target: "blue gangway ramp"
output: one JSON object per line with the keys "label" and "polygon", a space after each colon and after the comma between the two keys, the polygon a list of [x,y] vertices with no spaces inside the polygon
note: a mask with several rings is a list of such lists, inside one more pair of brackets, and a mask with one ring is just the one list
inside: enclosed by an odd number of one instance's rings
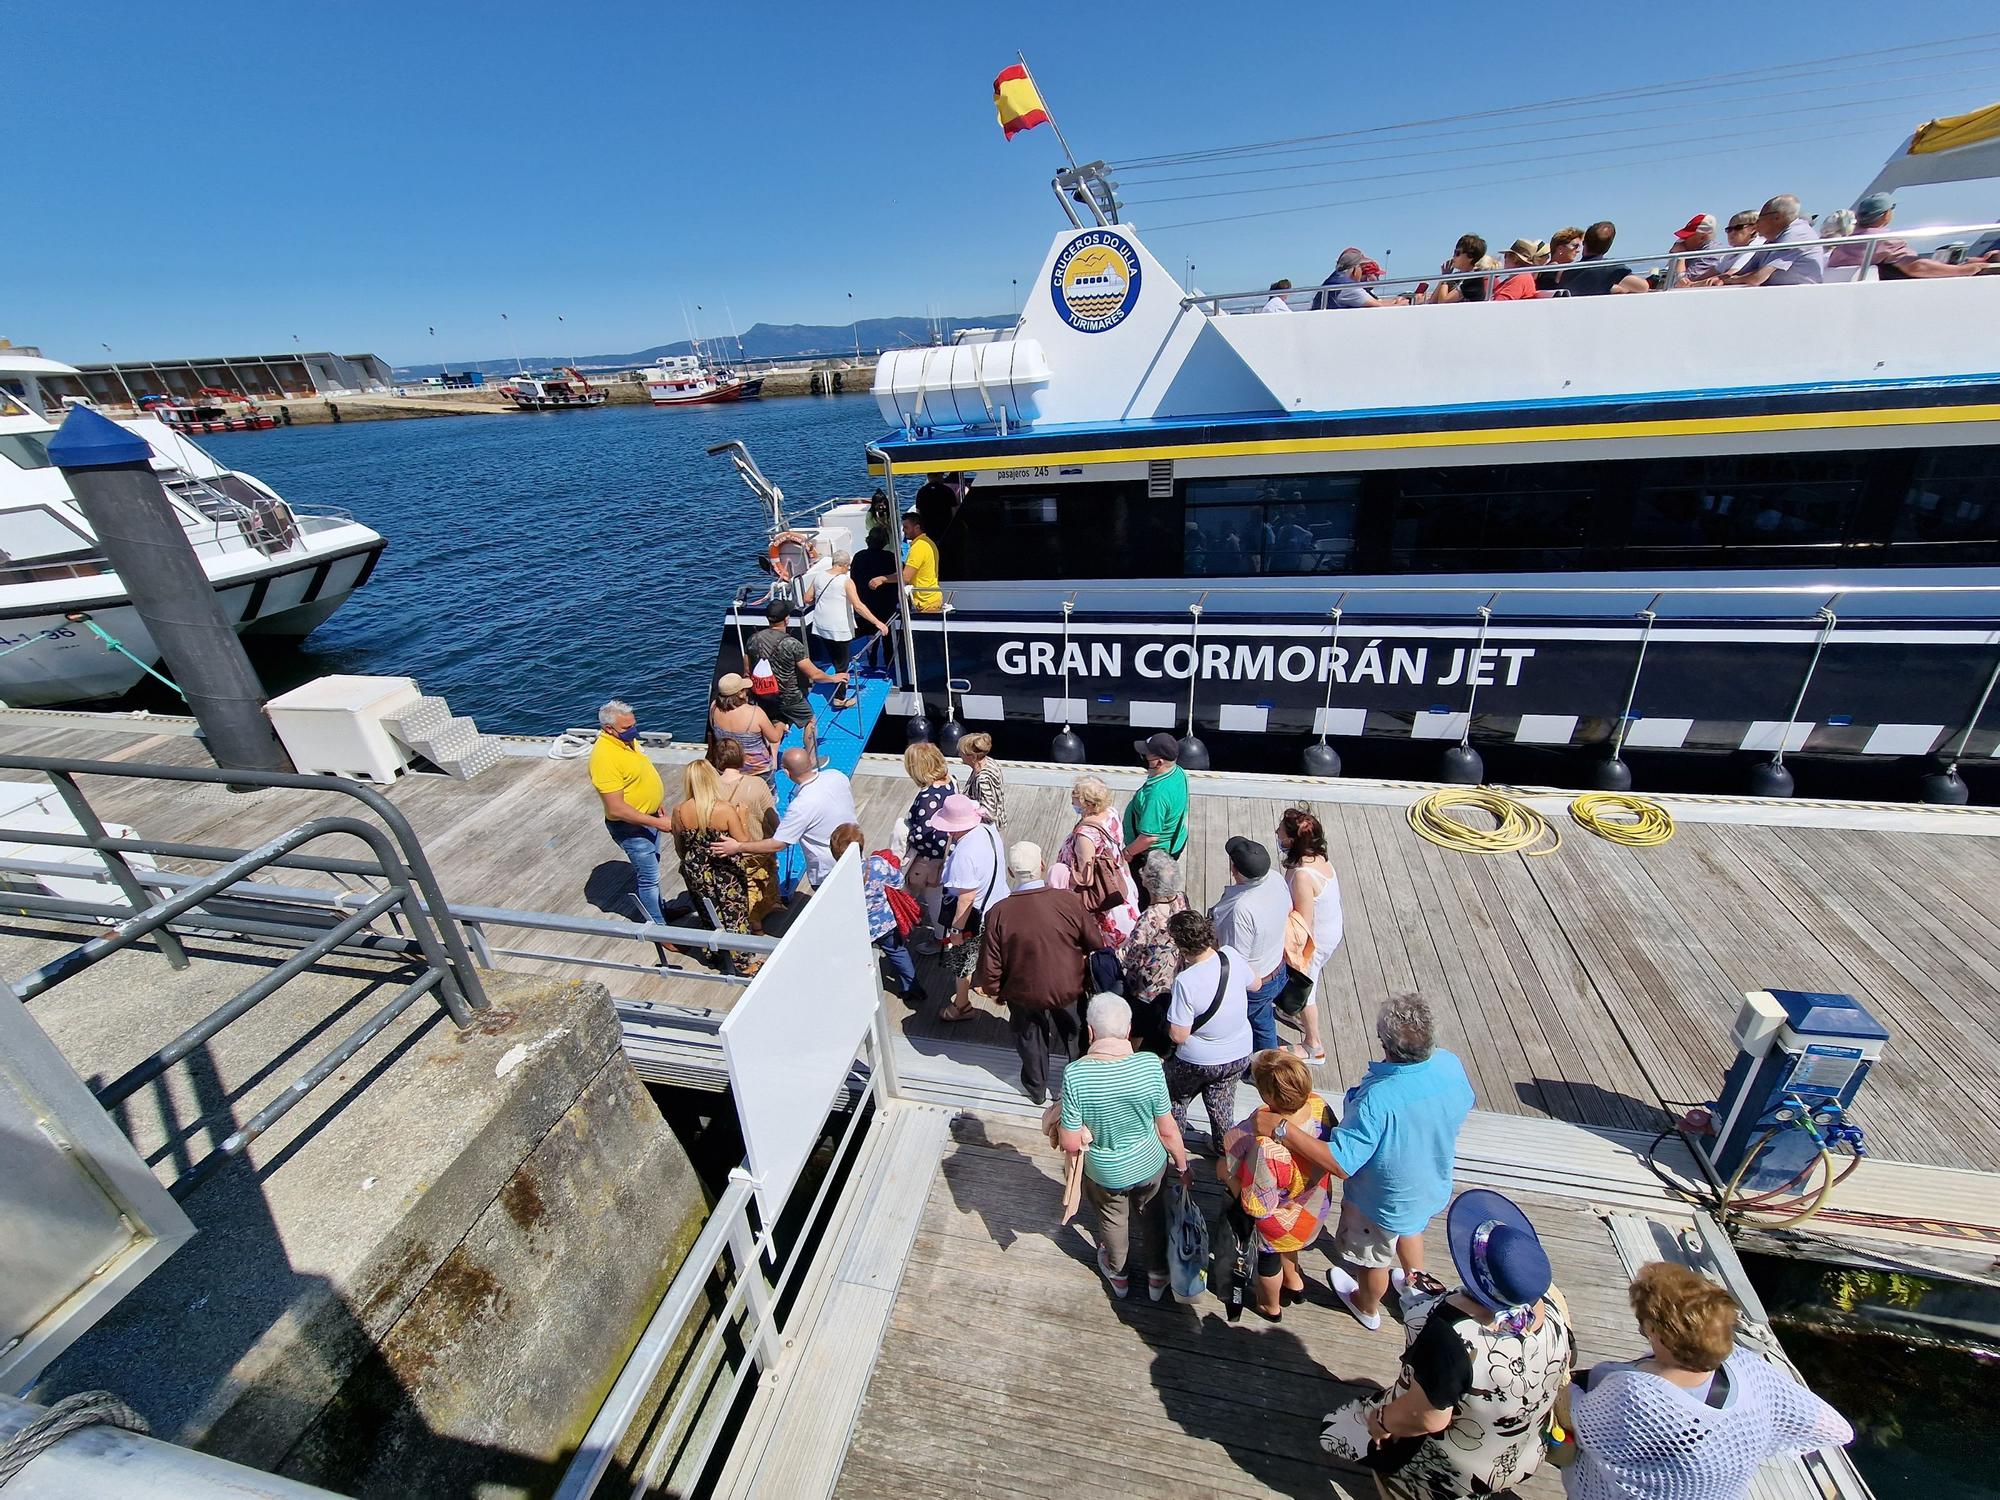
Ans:
{"label": "blue gangway ramp", "polygon": [[[816,684],[811,688],[808,699],[818,724],[818,754],[832,768],[852,777],[895,685],[886,678],[862,678],[845,685],[855,693],[855,703],[841,710],[832,706],[832,688]],[[780,852],[778,866],[781,888],[788,893],[805,872],[804,852],[794,845]],[[781,819],[788,808],[794,786],[781,770],[775,777],[775,801]],[[803,730],[793,725],[781,743],[779,752],[803,745]]]}

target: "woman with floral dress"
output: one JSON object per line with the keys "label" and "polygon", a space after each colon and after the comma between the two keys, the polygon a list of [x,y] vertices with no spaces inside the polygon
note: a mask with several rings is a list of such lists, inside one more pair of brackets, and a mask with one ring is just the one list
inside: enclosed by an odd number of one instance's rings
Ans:
{"label": "woman with floral dress", "polygon": [[1425,1289],[1414,1276],[1405,1294],[1406,1344],[1400,1376],[1390,1389],[1329,1414],[1320,1442],[1331,1455],[1373,1471],[1389,1500],[1452,1500],[1511,1489],[1534,1473],[1543,1458],[1543,1424],[1569,1380],[1576,1349],[1566,1305],[1553,1285],[1549,1262],[1532,1225],[1518,1207],[1498,1193],[1478,1188],[1459,1195],[1447,1217],[1447,1237],[1462,1286],[1447,1293],[1435,1282]]}
{"label": "woman with floral dress", "polygon": [[1165,1035],[1165,1011],[1181,964],[1167,927],[1170,916],[1187,909],[1180,864],[1162,850],[1154,849],[1137,863],[1138,879],[1144,885],[1150,902],[1118,951],[1127,998],[1134,1011],[1133,1040],[1135,1045],[1165,1055],[1173,1050]]}
{"label": "woman with floral dress", "polygon": [[[705,760],[690,761],[685,772],[685,797],[674,809],[670,820],[685,886],[708,910],[720,931],[747,934],[749,930],[749,901],[747,873],[740,857],[715,854],[712,845],[723,837],[746,842],[751,836],[741,808],[724,799],[717,771]],[[733,951],[728,956],[732,973],[750,973],[749,954]]]}
{"label": "woman with floral dress", "polygon": [[1049,867],[1047,884],[1056,888],[1073,888],[1093,865],[1108,873],[1112,889],[1121,895],[1116,904],[1094,913],[1107,946],[1117,950],[1130,937],[1140,918],[1130,869],[1125,858],[1122,830],[1109,788],[1099,777],[1085,776],[1074,783],[1071,806],[1079,819],[1057,852],[1056,862]]}

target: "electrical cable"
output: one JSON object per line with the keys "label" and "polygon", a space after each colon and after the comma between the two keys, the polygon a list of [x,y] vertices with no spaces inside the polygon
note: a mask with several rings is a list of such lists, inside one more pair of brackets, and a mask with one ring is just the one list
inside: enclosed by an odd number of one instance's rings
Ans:
{"label": "electrical cable", "polygon": [[[1485,854],[1524,852],[1533,857],[1554,853],[1561,845],[1562,833],[1532,807],[1505,794],[1484,788],[1447,788],[1428,794],[1411,804],[1406,814],[1410,828],[1435,845],[1461,852]],[[1482,830],[1451,815],[1450,808],[1472,808],[1492,817],[1496,826]],[[1546,839],[1550,841],[1545,849],[1533,847]]]}
{"label": "electrical cable", "polygon": [[1491,121],[1498,117],[1569,109],[1580,105],[1685,92],[1706,92],[1775,74],[1804,77],[1855,70],[1836,66],[1843,63],[1861,67],[1880,66],[1882,59],[1913,52],[1931,52],[2000,37],[2000,32],[1985,32],[1761,67],[1532,102],[1369,127],[1120,160],[1112,164],[1113,170],[1132,170],[1155,165],[1177,165],[1310,143],[1387,134],[1428,125]]}
{"label": "electrical cable", "polygon": [[[1262,166],[1235,172],[1203,172],[1194,178],[1161,178],[1129,185],[1141,192],[1172,182],[1270,174],[1274,172],[1309,172],[1321,166],[1363,166],[1369,162],[1407,162],[1423,156],[1468,156],[1485,152],[1517,152],[1491,162],[1455,162],[1449,166],[1398,166],[1396,170],[1336,178],[1313,178],[1308,182],[1273,182],[1257,188],[1215,188],[1209,192],[1180,192],[1159,198],[1127,198],[1125,208],[1151,208],[1157,204],[1182,204],[1210,198],[1239,198],[1260,192],[1303,192],[1308,188],[1337,188],[1349,182],[1371,182],[1513,166],[1545,159],[1555,149],[1565,163],[1581,156],[1613,156],[1641,151],[1658,157],[1660,132],[1671,127],[1654,122],[1624,130],[1596,130],[1591,136],[1646,136],[1646,140],[1579,150],[1560,134],[1459,146],[1434,146],[1421,150],[1349,158],[1343,162],[1297,162],[1291,166]],[[1771,131],[1812,128],[1811,120],[1785,120],[1767,128],[1725,130],[1704,136],[1678,135],[1678,146],[1698,146],[1719,140],[1734,142],[1741,148],[1794,142],[1799,136],[1772,136]],[[1793,110],[1772,110],[1772,114],[1820,114],[1837,111],[1841,124],[1890,124],[1911,118],[1907,110],[1879,110],[1874,114],[1857,114],[1852,101],[1841,104],[1809,104]],[[1895,94],[1861,101],[1865,104],[1885,104],[1936,97],[1936,89],[1917,94]],[[1992,75],[1992,68],[1961,68],[1957,71]]]}
{"label": "electrical cable", "polygon": [[1578,796],[1570,804],[1569,811],[1573,820],[1586,830],[1609,841],[1630,847],[1655,847],[1671,840],[1675,832],[1674,820],[1662,805],[1650,799],[1623,793],[1593,792]]}
{"label": "electrical cable", "polygon": [[[1432,130],[1383,142],[1354,142],[1340,146],[1301,146],[1271,156],[1321,156],[1373,146],[1391,146],[1395,149],[1372,156],[1347,156],[1331,162],[1287,162],[1281,166],[1231,166],[1215,172],[1183,172],[1177,176],[1132,176],[1136,172],[1156,172],[1157,168],[1114,168],[1142,190],[1170,182],[1209,182],[1215,178],[1247,178],[1281,172],[1309,172],[1318,166],[1352,166],[1366,162],[1405,162],[1414,156],[1448,156],[1530,146],[1567,146],[1575,127],[1604,120],[1630,120],[1632,116],[1684,110],[1695,112],[1686,120],[1656,120],[1616,130],[1592,130],[1592,136],[1657,136],[1663,131],[1713,118],[1710,103],[1696,100],[1682,104],[1663,104],[1647,110],[1607,110],[1602,114],[1582,114],[1505,128],[1529,132],[1508,139],[1486,129],[1469,145],[1464,130]],[[1855,104],[1892,104],[1936,99],[1936,87],[1909,94],[1870,94],[1866,100],[1843,100],[1837,104],[1799,104],[1783,110],[1759,110],[1758,121],[1790,114],[1821,114],[1853,109]],[[1911,84],[1966,74],[1990,76],[1991,68],[1955,68],[1946,74],[1911,74],[1906,78],[1871,78],[1874,89],[1887,84]],[[1404,143],[1426,140],[1450,140],[1461,144],[1404,150]],[[1974,49],[1961,57],[2000,52],[2000,46]],[[1821,87],[1779,94],[1773,98],[1824,92]]]}

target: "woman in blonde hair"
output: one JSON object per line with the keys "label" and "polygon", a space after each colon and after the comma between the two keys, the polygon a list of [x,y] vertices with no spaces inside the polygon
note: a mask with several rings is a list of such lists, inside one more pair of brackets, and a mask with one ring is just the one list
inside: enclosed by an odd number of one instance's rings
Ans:
{"label": "woman in blonde hair", "polygon": [[931,827],[931,821],[953,790],[947,759],[936,745],[926,741],[910,745],[903,754],[906,773],[918,789],[906,816],[907,846],[904,867],[904,889],[919,902],[930,930],[921,940],[913,930],[911,946],[926,952],[936,952],[942,897],[941,877],[950,842],[945,835]]}
{"label": "woman in blonde hair", "polygon": [[[748,875],[740,857],[715,854],[711,845],[722,836],[745,842],[752,837],[741,808],[724,799],[717,770],[705,760],[693,760],[686,766],[683,800],[674,808],[670,820],[685,886],[706,908],[719,931],[749,933]],[[749,972],[748,954],[732,953],[729,960],[734,973]]]}
{"label": "woman in blonde hair", "polygon": [[1139,915],[1131,870],[1126,861],[1122,830],[1109,787],[1097,776],[1084,776],[1072,785],[1072,808],[1078,820],[1059,849],[1047,877],[1051,887],[1077,889],[1094,913],[1108,948],[1121,948],[1137,926]]}

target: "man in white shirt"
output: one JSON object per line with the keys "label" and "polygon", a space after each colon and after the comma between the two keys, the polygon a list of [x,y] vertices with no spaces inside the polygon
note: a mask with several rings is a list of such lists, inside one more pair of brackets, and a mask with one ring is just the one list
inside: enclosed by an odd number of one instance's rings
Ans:
{"label": "man in white shirt", "polygon": [[1818,238],[1812,226],[1802,215],[1800,200],[1794,195],[1780,195],[1766,202],[1755,224],[1765,247],[1753,252],[1738,270],[1721,277],[1722,286],[1777,286],[1819,284],[1824,280],[1825,252],[1822,248],[1796,248],[1801,243]]}
{"label": "man in white shirt", "polygon": [[804,849],[809,882],[816,888],[831,873],[835,862],[829,846],[833,832],[843,824],[859,822],[850,781],[845,774],[833,769],[816,769],[813,758],[803,749],[795,747],[784,752],[780,765],[796,786],[788,806],[772,838],[742,841],[726,837],[714,841],[713,851],[720,855],[777,853],[796,844]]}
{"label": "man in white shirt", "polygon": [[1218,944],[1212,922],[1199,912],[1181,911],[1169,918],[1168,932],[1182,964],[1167,1008],[1168,1035],[1175,1045],[1174,1055],[1165,1062],[1166,1082],[1176,1124],[1185,1127],[1186,1109],[1197,1093],[1202,1097],[1210,1126],[1212,1148],[1219,1153],[1225,1133],[1235,1120],[1235,1089],[1249,1061],[1252,1047],[1247,998],[1250,964],[1240,952]]}
{"label": "man in white shirt", "polygon": [[1231,871],[1231,882],[1209,914],[1218,943],[1235,949],[1245,957],[1250,967],[1248,1018],[1256,1051],[1278,1046],[1274,1003],[1285,984],[1284,941],[1292,904],[1289,888],[1282,877],[1273,873],[1270,851],[1259,842],[1238,835],[1224,844]]}

